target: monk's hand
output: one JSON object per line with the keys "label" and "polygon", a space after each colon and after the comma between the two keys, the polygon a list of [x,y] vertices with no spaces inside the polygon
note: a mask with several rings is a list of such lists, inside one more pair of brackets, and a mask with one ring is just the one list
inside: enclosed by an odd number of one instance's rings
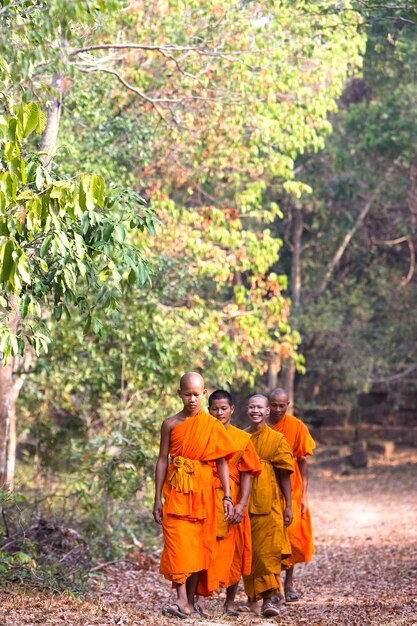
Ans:
{"label": "monk's hand", "polygon": [[307,495],[305,494],[303,494],[301,501],[300,509],[301,515],[303,515],[307,512],[308,508],[308,502]]}
{"label": "monk's hand", "polygon": [[245,506],[240,503],[239,503],[235,506],[234,510],[233,519],[232,517],[231,523],[236,524],[240,523],[243,519],[245,511]]}
{"label": "monk's hand", "polygon": [[223,500],[224,512],[224,521],[231,522],[232,522],[233,517],[234,513],[234,507],[232,502],[228,500]]}
{"label": "monk's hand", "polygon": [[287,506],[284,511],[284,522],[285,526],[289,526],[292,522],[293,520],[293,513],[292,508],[291,506]]}
{"label": "monk's hand", "polygon": [[160,501],[155,501],[153,509],[153,515],[154,519],[157,524],[162,525],[162,502]]}

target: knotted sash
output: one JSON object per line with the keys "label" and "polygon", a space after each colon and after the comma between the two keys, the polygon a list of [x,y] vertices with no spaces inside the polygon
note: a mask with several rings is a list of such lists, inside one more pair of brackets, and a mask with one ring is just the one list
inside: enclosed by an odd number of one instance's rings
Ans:
{"label": "knotted sash", "polygon": [[204,491],[204,482],[202,478],[202,472],[208,471],[207,462],[224,457],[229,460],[237,451],[237,446],[232,442],[223,426],[213,417],[204,411],[200,410],[197,415],[189,418],[177,426],[171,431],[170,446],[170,455],[172,460],[168,468],[166,486],[164,492],[166,503],[166,513],[194,519],[204,519],[208,516],[207,503],[207,495]]}

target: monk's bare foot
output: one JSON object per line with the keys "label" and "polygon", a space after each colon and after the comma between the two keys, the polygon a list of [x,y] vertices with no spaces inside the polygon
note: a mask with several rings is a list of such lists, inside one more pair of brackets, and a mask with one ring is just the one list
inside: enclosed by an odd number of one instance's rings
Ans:
{"label": "monk's bare foot", "polygon": [[231,617],[235,617],[239,616],[239,612],[236,608],[234,602],[226,602],[224,605],[223,610],[224,614],[229,616]]}
{"label": "monk's bare foot", "polygon": [[200,598],[197,603],[196,601],[193,608],[193,612],[198,612],[201,617],[205,618],[209,617],[209,616],[205,609],[205,603]]}
{"label": "monk's bare foot", "polygon": [[174,603],[174,602],[162,608],[162,613],[166,615],[173,616],[184,619],[189,617],[191,612],[188,604],[182,605],[178,602]]}
{"label": "monk's bare foot", "polygon": [[292,586],[285,586],[284,590],[285,592],[285,601],[289,603],[290,602],[295,602],[299,600],[299,596]]}
{"label": "monk's bare foot", "polygon": [[261,614],[266,617],[272,617],[277,616],[281,613],[281,609],[283,605],[283,597],[279,594],[268,598],[263,600]]}
{"label": "monk's bare foot", "polygon": [[238,610],[241,613],[253,613],[257,615],[260,613],[257,601],[250,601],[249,599],[243,604],[239,605]]}

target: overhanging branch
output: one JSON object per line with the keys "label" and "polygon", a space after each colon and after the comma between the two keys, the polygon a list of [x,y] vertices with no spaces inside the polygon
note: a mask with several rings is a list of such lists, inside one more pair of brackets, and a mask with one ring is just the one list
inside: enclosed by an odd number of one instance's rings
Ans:
{"label": "overhanging branch", "polygon": [[314,296],[320,296],[325,290],[336,268],[339,264],[348,246],[358,230],[362,225],[366,217],[395,168],[395,163],[387,169],[382,179],[374,190],[363,208],[359,214],[353,226],[344,237],[342,242],[336,251],[328,265],[323,278]]}

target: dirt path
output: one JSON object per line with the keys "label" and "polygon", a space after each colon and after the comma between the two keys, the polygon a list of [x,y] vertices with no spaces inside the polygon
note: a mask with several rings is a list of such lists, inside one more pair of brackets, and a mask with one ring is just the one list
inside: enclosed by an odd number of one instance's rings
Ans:
{"label": "dirt path", "polygon": [[[273,620],[244,615],[240,618],[226,618],[221,613],[222,598],[218,596],[207,603],[212,618],[194,622],[206,626],[213,624],[251,626],[272,623],[294,626],[305,624],[312,626],[417,626],[417,456],[397,455],[391,465],[378,464],[345,476],[333,477],[312,466],[310,500],[315,531],[316,554],[313,562],[296,570],[296,585],[302,596],[300,601],[284,607],[281,616]],[[112,568],[96,589],[90,592],[87,600],[81,602],[65,596],[55,597],[22,595],[14,592],[1,593],[0,626],[64,625],[69,626],[135,626],[177,624],[182,620],[163,617],[160,610],[170,596],[170,585],[155,571],[119,570]]]}

